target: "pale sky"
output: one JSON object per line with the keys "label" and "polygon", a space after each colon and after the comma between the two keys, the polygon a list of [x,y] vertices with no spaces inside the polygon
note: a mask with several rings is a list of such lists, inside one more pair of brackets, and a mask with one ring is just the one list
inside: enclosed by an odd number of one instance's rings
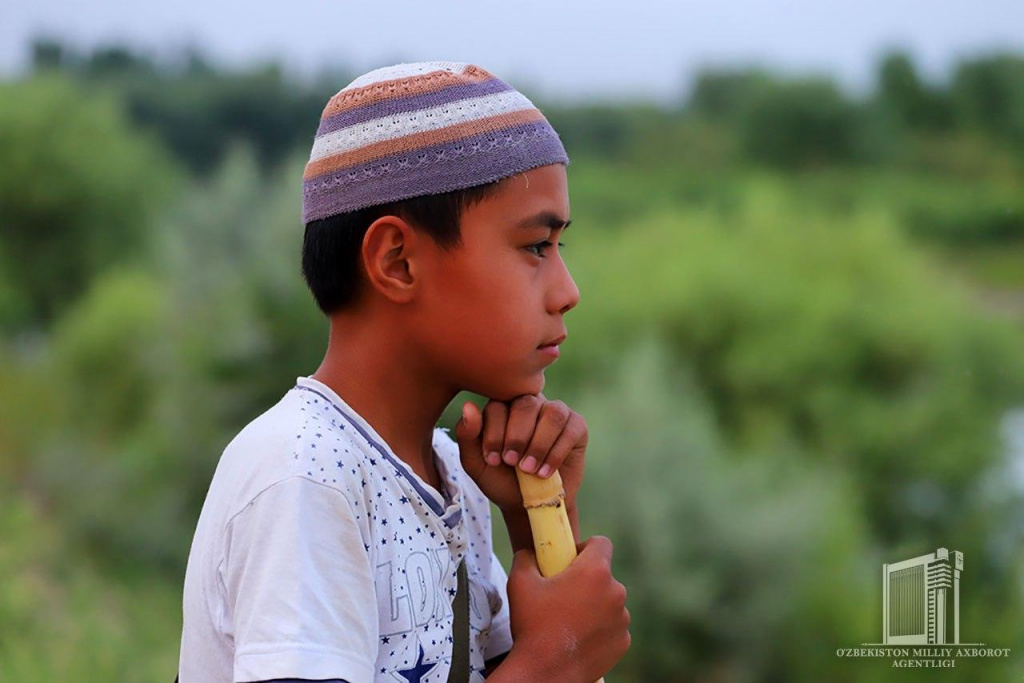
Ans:
{"label": "pale sky", "polygon": [[310,73],[325,65],[347,65],[359,72],[402,61],[445,60],[474,62],[514,85],[555,100],[639,96],[664,102],[684,96],[696,69],[703,65],[759,65],[790,73],[830,72],[852,93],[869,88],[878,56],[889,46],[909,49],[927,78],[940,80],[957,59],[1006,48],[1024,54],[1024,0],[862,0],[856,3],[825,0],[721,0],[717,1],[641,0],[626,3],[585,0],[452,1],[390,0],[381,3],[302,0],[283,0],[271,3],[254,0],[100,0],[3,0],[0,9],[0,74],[13,75],[23,66],[30,38],[42,32],[65,40],[80,49],[123,38],[131,45],[166,54],[188,42],[198,44],[213,60],[229,66],[277,58],[293,71]]}

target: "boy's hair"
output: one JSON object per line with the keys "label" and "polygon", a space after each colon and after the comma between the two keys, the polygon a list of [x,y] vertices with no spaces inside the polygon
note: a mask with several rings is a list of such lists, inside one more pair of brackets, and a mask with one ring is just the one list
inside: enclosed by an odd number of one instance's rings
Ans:
{"label": "boy's hair", "polygon": [[381,205],[377,205],[312,221],[306,224],[302,249],[302,274],[320,310],[327,316],[350,307],[356,303],[365,280],[361,266],[361,246],[369,226],[380,217],[388,215],[398,216],[409,222],[413,228],[426,234],[444,251],[448,252],[461,247],[461,218],[465,211],[496,193],[501,180],[445,193],[417,197]]}

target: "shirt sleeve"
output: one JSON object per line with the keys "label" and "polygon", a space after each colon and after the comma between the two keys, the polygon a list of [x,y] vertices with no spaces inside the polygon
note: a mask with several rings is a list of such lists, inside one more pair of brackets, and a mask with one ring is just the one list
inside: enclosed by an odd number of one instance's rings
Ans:
{"label": "shirt sleeve", "polygon": [[507,574],[492,549],[491,556],[489,581],[496,587],[501,598],[501,605],[499,610],[492,615],[489,639],[484,652],[485,661],[492,659],[511,650],[513,642],[510,627],[510,616],[507,591]]}
{"label": "shirt sleeve", "polygon": [[234,640],[234,680],[240,682],[279,679],[343,679],[352,683],[372,683],[377,647],[379,626],[371,561],[347,496],[335,489],[298,476],[276,483],[259,494],[227,524],[224,560],[220,566]]}

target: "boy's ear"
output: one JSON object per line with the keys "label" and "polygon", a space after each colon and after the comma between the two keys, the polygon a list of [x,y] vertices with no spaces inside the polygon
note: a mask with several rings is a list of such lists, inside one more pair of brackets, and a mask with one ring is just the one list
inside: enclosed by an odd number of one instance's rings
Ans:
{"label": "boy's ear", "polygon": [[406,303],[413,297],[415,285],[415,270],[411,257],[416,253],[419,243],[419,237],[408,223],[398,216],[381,216],[369,226],[364,237],[361,252],[365,271],[368,283],[382,295],[397,303]]}

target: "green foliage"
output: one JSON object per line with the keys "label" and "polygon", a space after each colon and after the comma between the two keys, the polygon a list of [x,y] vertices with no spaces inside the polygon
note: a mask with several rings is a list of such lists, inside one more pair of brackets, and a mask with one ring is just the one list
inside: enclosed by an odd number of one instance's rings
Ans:
{"label": "green foliage", "polygon": [[60,71],[93,89],[105,89],[119,94],[137,125],[153,132],[191,171],[204,174],[216,170],[234,144],[243,143],[254,149],[262,165],[270,168],[286,160],[295,147],[310,144],[326,99],[355,76],[344,70],[329,72],[310,83],[300,83],[273,63],[231,73],[214,67],[195,48],[186,49],[175,62],[161,62],[148,55],[117,44],[99,46],[91,54],[82,54],[56,41],[42,39],[33,44],[33,66],[38,73]]}
{"label": "green foliage", "polygon": [[1024,156],[1024,56],[1010,54],[995,54],[988,56],[965,60],[956,67],[950,91],[954,111],[964,126],[981,130],[997,139],[1004,140],[1012,146],[1018,154]]}
{"label": "green foliage", "polygon": [[283,387],[315,367],[324,349],[309,340],[326,339],[326,326],[297,274],[301,238],[293,179],[302,175],[294,163],[288,181],[265,188],[251,156],[240,148],[208,186],[196,186],[159,227],[156,265],[144,274],[136,269],[114,269],[101,275],[83,298],[56,326],[45,372],[49,382],[63,386],[52,407],[49,428],[60,437],[33,444],[38,451],[28,479],[52,500],[55,512],[83,545],[109,556],[129,557],[174,573],[182,568],[195,520],[219,454],[230,438],[280,396]]}
{"label": "green foliage", "polygon": [[73,552],[64,526],[49,516],[34,497],[0,489],[0,574],[5,578],[0,588],[0,681],[123,681],[131,683],[172,679],[177,668],[181,599],[180,584],[158,582],[137,569],[124,572],[115,581],[89,558]]}
{"label": "green foliage", "polygon": [[[841,220],[858,211],[877,210],[891,212],[902,230],[916,242],[958,251],[967,248],[974,250],[987,246],[1010,247],[1024,243],[1024,180],[1005,166],[999,174],[995,163],[985,174],[972,174],[967,166],[974,162],[963,157],[964,167],[945,175],[920,171],[913,173],[897,169],[873,169],[867,170],[833,169],[795,175],[786,183],[787,193],[794,197],[813,196],[815,205],[828,210]],[[985,156],[984,147],[972,147],[970,140],[964,139],[962,151],[978,160]],[[946,161],[952,162],[958,151],[952,150]]]}
{"label": "green foliage", "polygon": [[[569,108],[538,102],[557,129],[572,157],[646,163],[664,161],[668,149],[676,162],[704,167],[740,163],[742,156],[782,169],[865,163],[891,163],[909,153],[915,159],[914,137],[929,134],[941,164],[946,137],[978,132],[991,142],[1010,145],[1015,167],[1024,168],[1022,121],[1023,58],[1009,52],[962,60],[950,84],[933,85],[922,82],[910,55],[895,50],[879,60],[875,91],[859,101],[842,93],[831,77],[785,78],[761,68],[709,68],[699,71],[683,108],[634,103],[588,104]],[[264,167],[277,167],[296,147],[306,148],[326,99],[354,76],[347,68],[324,73],[316,80],[302,84],[271,63],[233,73],[217,67],[194,48],[185,49],[175,59],[163,61],[114,43],[83,54],[54,39],[39,39],[32,46],[32,63],[36,74],[65,73],[93,88],[109,89],[124,99],[134,121],[153,131],[191,170],[206,173],[217,167],[232,144],[241,140],[253,148]]]}
{"label": "green foliage", "polygon": [[160,132],[166,145],[185,160],[189,167],[199,172],[213,171],[235,142],[245,142],[255,149],[263,166],[272,167],[285,160],[295,147],[311,143],[324,104],[333,92],[322,87],[296,88],[279,68],[269,66],[229,76],[214,72],[193,73],[174,78],[134,79],[126,86],[126,96],[134,114],[141,124]]}
{"label": "green foliage", "polygon": [[[639,105],[547,109],[574,160],[569,170],[574,226],[563,253],[582,292],[581,305],[566,317],[570,338],[545,390],[585,414],[592,431],[587,480],[581,498],[583,531],[613,537],[616,574],[629,588],[634,648],[609,680],[927,680],[864,662],[837,662],[834,651],[878,638],[877,565],[940,544],[965,551],[963,632],[998,646],[1024,650],[1020,547],[1024,502],[997,428],[1024,395],[1023,330],[987,312],[993,293],[969,288],[958,266],[1020,290],[1024,159],[1016,150],[1018,59],[1004,56],[966,62],[949,88],[921,84],[909,56],[896,54],[881,63],[878,93],[855,102],[825,79],[786,80],[758,71],[707,71],[682,111]],[[0,342],[0,576],[0,680],[171,680],[177,658],[181,578],[192,533],[217,459],[229,439],[321,361],[328,330],[299,276],[301,169],[326,86],[292,87],[276,68],[228,74],[193,53],[173,68],[115,45],[82,57],[53,42],[36,45],[36,80],[0,85],[0,319],[9,333]],[[123,98],[132,121],[151,127],[179,159],[205,175],[179,187],[159,149],[133,129],[117,104]],[[1004,680],[1021,668],[1015,661],[970,664],[976,680]]]}
{"label": "green foliage", "polygon": [[0,263],[3,281],[0,287],[0,326],[13,327],[50,322],[71,303],[96,274],[118,260],[136,256],[143,251],[147,225],[160,201],[166,199],[172,176],[167,158],[129,125],[113,99],[94,96],[58,77],[0,84],[0,195]]}
{"label": "green foliage", "polygon": [[569,111],[561,111],[553,107],[545,107],[545,115],[556,129],[568,153],[573,157],[577,154],[586,154],[592,150],[601,150],[601,155],[612,159],[621,158],[630,147],[631,137],[637,129],[622,108],[611,105],[590,105],[583,107],[576,107]]}
{"label": "green foliage", "polygon": [[913,60],[910,55],[902,52],[896,52],[885,55],[879,66],[877,96],[903,126],[913,129],[945,129],[952,125],[952,115],[948,99],[944,94],[922,83],[917,73]]}
{"label": "green foliage", "polygon": [[945,528],[975,477],[998,458],[997,417],[1023,395],[1024,367],[1017,331],[972,313],[970,301],[915,253],[884,213],[864,211],[843,221],[829,215],[827,222],[811,203],[788,201],[768,184],[750,188],[744,207],[723,224],[710,212],[669,212],[635,222],[619,235],[600,234],[572,243],[567,258],[583,294],[579,308],[568,316],[571,352],[551,372],[575,386],[587,377],[602,376],[642,330],[656,330],[667,336],[675,355],[693,365],[699,388],[708,398],[721,429],[740,445],[763,446],[797,443],[816,459],[842,464],[866,494],[873,533],[892,541]]}
{"label": "green foliage", "polygon": [[697,74],[688,105],[696,115],[711,120],[726,121],[735,126],[744,117],[755,101],[776,86],[777,82],[773,76],[763,69],[704,69]]}
{"label": "green foliage", "polygon": [[990,186],[982,189],[957,187],[946,193],[936,193],[933,187],[905,198],[905,218],[908,229],[920,237],[957,246],[974,246],[990,244],[1024,243],[1024,196],[1018,187],[1009,186],[999,187]]}
{"label": "green foliage", "polygon": [[[826,466],[806,467],[782,451],[733,458],[697,385],[659,340],[638,335],[611,379],[586,389],[575,405],[587,417],[593,445],[588,452],[588,475],[579,502],[585,528],[611,537],[616,547],[613,563],[616,575],[629,589],[633,647],[616,671],[616,680],[702,680],[723,676],[732,681],[814,679],[810,674],[831,659],[835,642],[854,642],[872,626],[868,569],[859,558],[863,536],[845,477]],[[779,639],[800,643],[800,657],[788,657]]]}
{"label": "green foliage", "polygon": [[[762,69],[710,69],[699,72],[686,110],[700,120],[726,125],[739,139],[741,153],[739,157],[784,170],[880,162],[893,157],[901,141],[892,121],[892,108],[901,116],[903,101],[887,109],[870,101],[856,102],[843,94],[832,79],[820,76],[786,79],[776,77]],[[881,98],[887,98],[891,79],[883,79]]]}
{"label": "green foliage", "polygon": [[64,381],[70,420],[104,442],[135,428],[145,416],[139,412],[152,404],[162,381],[161,367],[167,359],[159,357],[161,320],[166,318],[165,294],[151,276],[136,272],[113,270],[102,273],[87,294],[58,324],[54,332],[53,358],[57,377]]}
{"label": "green foliage", "polygon": [[167,218],[161,230],[162,278],[175,286],[176,315],[195,324],[177,327],[176,342],[185,352],[187,365],[195,370],[196,376],[223,384],[223,390],[244,398],[242,403],[227,402],[208,407],[212,415],[219,415],[233,425],[250,419],[279,397],[281,385],[318,366],[326,347],[328,324],[316,308],[300,273],[302,235],[300,194],[303,160],[294,157],[278,174],[262,179],[256,160],[247,147],[237,146],[211,181],[198,184]]}
{"label": "green foliage", "polygon": [[176,560],[176,552],[189,538],[180,520],[184,512],[177,486],[185,475],[169,447],[173,434],[161,423],[164,393],[176,363],[163,337],[169,310],[166,293],[148,274],[114,270],[103,274],[77,306],[63,318],[54,333],[48,381],[61,390],[51,405],[52,426],[57,428],[54,437],[40,445],[30,481],[46,495],[55,512],[79,543],[109,556],[142,557],[154,564]]}
{"label": "green foliage", "polygon": [[769,87],[753,97],[739,124],[745,152],[752,160],[787,169],[834,164],[848,164],[874,160],[870,155],[873,150],[864,143],[870,132],[864,124],[872,122],[864,109],[848,101],[831,81],[824,79],[807,79]]}

